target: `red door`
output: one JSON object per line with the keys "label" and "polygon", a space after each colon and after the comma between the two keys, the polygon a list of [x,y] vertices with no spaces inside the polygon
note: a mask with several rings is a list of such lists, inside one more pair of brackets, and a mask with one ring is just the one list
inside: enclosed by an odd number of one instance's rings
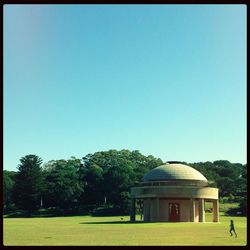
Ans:
{"label": "red door", "polygon": [[172,222],[179,222],[180,220],[180,205],[177,203],[169,203],[169,221]]}

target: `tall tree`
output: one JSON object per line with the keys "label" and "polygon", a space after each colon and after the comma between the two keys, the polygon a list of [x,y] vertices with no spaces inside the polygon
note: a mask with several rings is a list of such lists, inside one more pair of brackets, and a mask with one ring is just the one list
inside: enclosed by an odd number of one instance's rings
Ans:
{"label": "tall tree", "polygon": [[29,213],[34,210],[38,209],[40,206],[41,195],[43,190],[44,185],[43,180],[41,164],[42,163],[42,159],[36,155],[31,154],[25,156],[20,159],[20,163],[18,167],[18,171],[16,175],[16,180],[13,193],[13,198],[17,207],[24,210],[28,211]]}
{"label": "tall tree", "polygon": [[103,185],[102,187],[103,181],[103,169],[96,164],[94,163],[90,165],[89,165],[87,169],[85,169],[85,173],[83,176],[84,188],[84,192],[81,197],[82,203],[83,205],[90,204],[88,205],[102,204],[105,200],[105,199],[103,191]]}
{"label": "tall tree", "polygon": [[46,183],[46,187],[43,196],[44,206],[46,207],[69,208],[73,208],[78,202],[78,200],[83,190],[82,182],[79,178],[79,169],[81,165],[80,159],[77,159],[73,157],[69,160],[61,160],[51,161],[44,165],[44,176]]}
{"label": "tall tree", "polygon": [[14,184],[15,182],[15,176],[16,172],[12,171],[3,170],[3,199],[4,209],[6,210],[10,209],[10,207],[13,203],[13,199],[12,197]]}
{"label": "tall tree", "polygon": [[139,151],[119,150],[121,151],[113,150],[97,152],[93,154],[89,154],[83,157],[83,166],[81,170],[84,182],[86,183],[86,188],[82,198],[82,202],[88,203],[90,200],[92,204],[102,204],[105,200],[108,204],[125,211],[129,210],[128,209],[130,198],[130,188],[140,181],[144,174],[148,172],[149,170],[162,164],[161,159],[154,158],[153,156],[144,156]]}

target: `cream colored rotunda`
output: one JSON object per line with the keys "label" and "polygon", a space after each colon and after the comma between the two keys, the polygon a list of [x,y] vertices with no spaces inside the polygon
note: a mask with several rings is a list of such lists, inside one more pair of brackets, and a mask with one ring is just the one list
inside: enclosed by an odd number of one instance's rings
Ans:
{"label": "cream colored rotunda", "polygon": [[218,189],[216,188],[209,187],[207,179],[197,170],[189,166],[176,162],[168,162],[161,166],[154,168],[143,177],[142,181],[138,186],[131,189],[131,193],[132,201],[130,219],[133,223],[135,220],[135,204],[137,199],[143,201],[143,220],[146,222],[166,221],[175,222],[205,222],[205,202],[212,202],[213,206],[213,222],[219,222],[219,216]]}

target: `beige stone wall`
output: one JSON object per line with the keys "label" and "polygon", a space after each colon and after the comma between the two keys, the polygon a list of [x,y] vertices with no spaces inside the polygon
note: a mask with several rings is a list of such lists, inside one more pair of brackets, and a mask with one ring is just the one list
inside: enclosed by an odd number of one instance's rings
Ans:
{"label": "beige stone wall", "polygon": [[168,208],[169,200],[165,199],[160,199],[159,206],[159,220],[162,221],[168,221],[168,212],[169,214]]}
{"label": "beige stone wall", "polygon": [[180,221],[183,222],[189,222],[190,220],[190,200],[179,200],[178,202],[178,200],[175,202],[180,203]]}
{"label": "beige stone wall", "polygon": [[150,221],[157,221],[159,220],[158,216],[157,205],[157,199],[151,199],[150,205],[151,205],[150,209],[151,213],[150,215],[151,215]]}
{"label": "beige stone wall", "polygon": [[190,212],[189,211],[190,207],[189,206],[189,200],[180,200],[160,199],[160,203],[159,220],[162,221],[168,221],[169,211],[169,203],[179,203],[180,205],[180,221],[189,221]]}
{"label": "beige stone wall", "polygon": [[[160,198],[158,203],[157,199],[145,199],[144,202],[144,221],[168,221],[169,214],[169,203],[178,203],[180,206],[180,222],[190,222],[190,217],[191,201],[187,199],[188,200],[180,199],[168,199]],[[195,217],[194,222],[199,222],[199,202],[197,199],[195,202]],[[158,211],[158,207],[159,205],[159,209]]]}
{"label": "beige stone wall", "polygon": [[144,221],[150,221],[150,199],[144,199],[143,213],[144,215]]}
{"label": "beige stone wall", "polygon": [[[180,204],[180,222],[188,222],[190,221],[199,222],[199,199],[206,199],[213,200],[218,203],[218,189],[209,187],[185,187],[185,189],[178,186],[151,187],[145,186],[147,187],[136,187],[131,189],[131,194],[132,198],[143,199],[144,201],[144,221],[168,221],[168,212],[170,202]],[[218,221],[218,212],[214,214],[214,221]],[[201,209],[201,216],[200,221],[203,222],[202,217],[203,219],[204,214]],[[189,219],[193,216],[193,210],[194,212],[194,220]],[[193,200],[194,202],[194,210],[192,209],[193,205]],[[216,206],[216,211],[218,210],[218,206]]]}

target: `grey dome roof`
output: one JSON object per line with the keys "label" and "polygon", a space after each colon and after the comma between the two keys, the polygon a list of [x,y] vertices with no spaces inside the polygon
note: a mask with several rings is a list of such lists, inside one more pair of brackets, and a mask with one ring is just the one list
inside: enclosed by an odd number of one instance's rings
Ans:
{"label": "grey dome roof", "polygon": [[177,163],[170,163],[172,164],[167,163],[167,164],[162,165],[153,169],[145,175],[144,176],[142,180],[145,182],[152,181],[157,181],[178,180],[193,180],[206,181],[207,183],[207,180],[200,172],[193,168],[189,166],[183,164]]}

